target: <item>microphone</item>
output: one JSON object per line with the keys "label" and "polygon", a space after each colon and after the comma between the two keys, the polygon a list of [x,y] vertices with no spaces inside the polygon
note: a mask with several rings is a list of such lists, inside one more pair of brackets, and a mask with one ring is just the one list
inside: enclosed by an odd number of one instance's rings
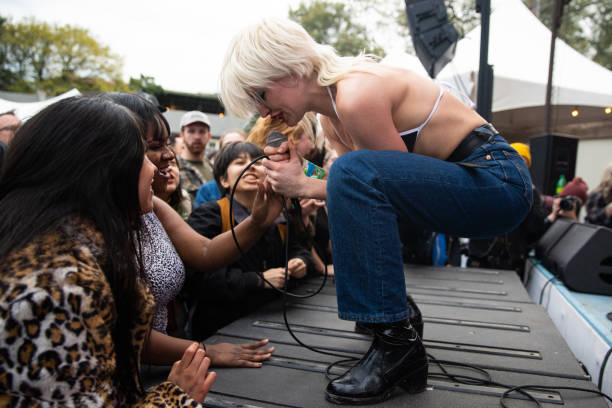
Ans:
{"label": "microphone", "polygon": [[266,145],[268,146],[275,147],[279,147],[282,143],[287,141],[288,140],[287,136],[280,132],[272,130],[267,134],[266,141]]}
{"label": "microphone", "polygon": [[[300,158],[302,162],[302,168],[306,176],[317,179],[322,179],[325,175],[325,170],[322,168],[303,158]],[[284,142],[289,141],[286,135],[280,132],[272,130],[267,134],[266,139],[266,145],[273,147],[278,147]]]}

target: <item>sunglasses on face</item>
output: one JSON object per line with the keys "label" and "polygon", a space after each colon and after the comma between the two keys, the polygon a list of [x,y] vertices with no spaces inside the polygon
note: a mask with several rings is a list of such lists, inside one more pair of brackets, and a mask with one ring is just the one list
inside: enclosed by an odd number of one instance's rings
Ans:
{"label": "sunglasses on face", "polygon": [[255,91],[254,99],[255,97],[255,99],[258,104],[265,103],[265,98],[266,94],[265,90],[258,90],[260,91]]}

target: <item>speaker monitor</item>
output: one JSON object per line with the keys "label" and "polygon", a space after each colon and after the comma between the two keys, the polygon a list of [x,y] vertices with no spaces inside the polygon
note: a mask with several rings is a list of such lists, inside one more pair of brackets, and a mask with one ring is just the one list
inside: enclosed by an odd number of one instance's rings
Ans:
{"label": "speaker monitor", "polygon": [[448,22],[445,5],[443,0],[405,0],[407,19],[416,53],[419,59],[431,77],[435,77],[442,69],[445,65],[453,59],[459,35],[453,25]]}
{"label": "speaker monitor", "polygon": [[531,138],[529,142],[532,159],[532,164],[530,170],[534,185],[545,195],[555,195],[556,185],[559,177],[563,174],[568,182],[574,178],[575,174],[576,158],[578,139],[573,137],[552,134],[548,134]]}
{"label": "speaker monitor", "polygon": [[612,229],[595,225],[576,222],[569,222],[561,219],[556,221],[544,235],[538,243],[537,248],[542,255],[540,259],[547,269],[562,280],[569,289],[580,292],[604,295],[612,295]]}
{"label": "speaker monitor", "polygon": [[540,238],[535,247],[536,257],[541,260],[547,259],[551,250],[570,229],[573,223],[571,220],[564,218],[559,218],[552,224],[541,238]]}

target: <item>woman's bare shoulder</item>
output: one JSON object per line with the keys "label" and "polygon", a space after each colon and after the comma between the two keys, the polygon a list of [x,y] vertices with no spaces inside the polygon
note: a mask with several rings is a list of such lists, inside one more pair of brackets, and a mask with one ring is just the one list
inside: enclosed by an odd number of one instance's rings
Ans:
{"label": "woman's bare shoulder", "polygon": [[337,83],[336,103],[339,114],[341,118],[346,115],[358,114],[365,111],[369,111],[373,109],[389,109],[392,97],[389,93],[388,89],[384,84],[383,78],[371,73],[366,73],[358,72],[350,75]]}

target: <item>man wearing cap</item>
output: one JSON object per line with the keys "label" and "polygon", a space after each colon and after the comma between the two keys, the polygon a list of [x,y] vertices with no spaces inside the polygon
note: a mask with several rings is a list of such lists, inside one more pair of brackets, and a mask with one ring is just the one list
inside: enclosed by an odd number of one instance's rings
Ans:
{"label": "man wearing cap", "polygon": [[211,162],[205,157],[206,146],[211,137],[210,128],[210,122],[207,116],[203,112],[197,111],[191,111],[184,114],[180,121],[181,128],[179,136],[183,139],[185,147],[182,152],[177,158],[179,163],[181,184],[184,189],[189,193],[192,203],[200,186],[205,182],[213,179],[213,172]]}

